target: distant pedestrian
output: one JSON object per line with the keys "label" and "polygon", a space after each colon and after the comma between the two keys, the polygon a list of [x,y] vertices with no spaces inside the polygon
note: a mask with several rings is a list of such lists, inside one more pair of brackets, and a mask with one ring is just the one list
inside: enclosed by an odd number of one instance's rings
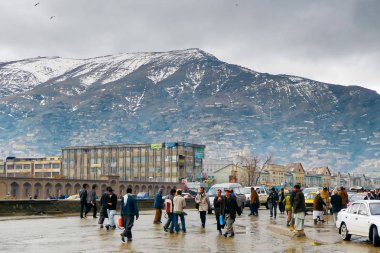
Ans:
{"label": "distant pedestrian", "polygon": [[296,236],[298,237],[303,236],[305,235],[304,230],[305,210],[306,211],[304,194],[303,193],[300,189],[300,185],[295,185],[293,189],[295,193],[294,197],[293,206],[293,215],[295,223]]}
{"label": "distant pedestrian", "polygon": [[326,205],[321,196],[319,191],[317,191],[317,193],[313,201],[313,216],[314,224],[316,224],[319,222],[325,223],[324,222],[324,206]]}
{"label": "distant pedestrian", "polygon": [[82,219],[88,217],[86,216],[87,214],[88,204],[87,200],[88,196],[88,186],[87,184],[83,184],[82,188],[79,192],[80,204],[80,218]]}
{"label": "distant pedestrian", "polygon": [[225,237],[234,237],[235,233],[234,230],[233,225],[236,219],[236,217],[237,213],[240,217],[241,213],[237,203],[236,198],[231,196],[231,189],[227,188],[225,189],[224,208],[224,214],[226,225],[226,231],[224,234]]}
{"label": "distant pedestrian", "polygon": [[342,200],[342,209],[343,209],[347,208],[348,200],[348,195],[344,187],[341,187],[339,192],[337,193],[341,196]]}
{"label": "distant pedestrian", "polygon": [[182,195],[182,190],[178,189],[176,195],[173,199],[174,207],[174,212],[173,221],[170,227],[170,233],[174,233],[174,230],[178,233],[180,229],[179,226],[178,219],[182,220],[181,221],[181,226],[183,234],[184,233],[186,233],[185,215],[184,209],[186,208],[186,203],[185,199]]}
{"label": "distant pedestrian", "polygon": [[[222,193],[220,188],[219,190],[218,188],[216,196],[214,198],[214,210],[217,223],[217,229],[220,235],[222,235],[222,229],[224,228],[224,224],[220,224],[221,218],[220,216],[223,216],[224,206],[224,198],[221,193]],[[223,218],[224,220],[224,217]]]}
{"label": "distant pedestrian", "polygon": [[97,197],[96,194],[96,185],[93,185],[92,187],[92,191],[90,192],[89,193],[87,197],[87,204],[86,217],[91,208],[93,209],[93,218],[97,218],[97,208],[96,201]]}
{"label": "distant pedestrian", "polygon": [[323,187],[323,189],[320,193],[320,195],[325,204],[324,207],[324,214],[326,214],[327,215],[329,210],[331,209],[330,196],[330,194],[327,187]]}
{"label": "distant pedestrian", "polygon": [[283,201],[282,203],[283,203],[287,216],[287,221],[286,225],[289,226],[291,225],[292,217],[293,214],[292,209],[291,196],[289,195],[287,195]]}
{"label": "distant pedestrian", "polygon": [[284,206],[283,202],[285,198],[285,195],[284,188],[281,188],[279,196],[279,201],[278,203],[280,214],[284,214],[285,210],[285,206]]}
{"label": "distant pedestrian", "polygon": [[268,197],[268,203],[270,210],[270,217],[273,217],[274,215],[274,219],[276,219],[277,211],[277,205],[279,198],[278,193],[277,193],[275,188],[273,187]]}
{"label": "distant pedestrian", "polygon": [[198,205],[198,209],[200,214],[201,223],[203,228],[205,227],[206,219],[206,215],[210,207],[210,202],[208,196],[205,192],[205,188],[204,187],[200,187],[200,190],[195,199],[195,201]]}
{"label": "distant pedestrian", "polygon": [[249,199],[250,207],[250,212],[249,216],[253,215],[258,216],[258,211],[260,203],[259,197],[257,192],[255,188],[253,187],[251,187],[251,193]]}
{"label": "distant pedestrian", "polygon": [[165,209],[167,216],[167,221],[163,227],[164,231],[167,232],[171,225],[173,221],[174,211],[174,205],[173,201],[176,194],[176,189],[171,189],[170,194],[166,197],[164,205],[165,205]]}
{"label": "distant pedestrian", "polygon": [[107,195],[106,199],[107,209],[108,219],[108,223],[106,226],[106,228],[107,230],[112,229],[116,229],[116,225],[115,222],[114,217],[116,213],[117,201],[117,196],[113,191],[112,187],[107,187],[108,194]]}
{"label": "distant pedestrian", "polygon": [[163,189],[159,189],[158,193],[155,195],[154,202],[155,213],[154,222],[152,223],[156,224],[160,224],[162,223],[161,219],[162,215],[162,210],[164,202],[162,194],[163,193]]}
{"label": "distant pedestrian", "polygon": [[124,243],[125,241],[125,237],[127,237],[127,241],[132,241],[132,228],[134,224],[134,219],[138,220],[139,216],[139,211],[136,199],[132,195],[132,190],[131,188],[127,188],[127,192],[121,199],[121,211],[120,213],[123,220],[123,225],[124,229],[123,233],[119,234],[121,235],[121,239]]}
{"label": "distant pedestrian", "polygon": [[364,199],[365,200],[374,200],[375,199],[370,191],[369,192],[368,190],[367,195]]}
{"label": "distant pedestrian", "polygon": [[338,191],[334,189],[333,194],[331,197],[331,202],[333,217],[334,224],[336,223],[337,219],[337,214],[341,211],[342,207],[342,200],[340,195],[338,195]]}
{"label": "distant pedestrian", "polygon": [[105,192],[103,192],[101,197],[100,200],[100,208],[98,224],[100,225],[100,228],[103,228],[103,225],[105,218],[108,218],[107,207],[107,203],[106,201],[108,193],[106,190]]}

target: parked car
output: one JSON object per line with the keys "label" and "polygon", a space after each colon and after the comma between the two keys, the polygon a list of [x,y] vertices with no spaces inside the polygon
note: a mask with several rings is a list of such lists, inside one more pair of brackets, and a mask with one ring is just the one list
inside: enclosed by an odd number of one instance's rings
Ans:
{"label": "parked car", "polygon": [[136,199],[149,199],[150,197],[148,192],[140,192],[136,195]]}
{"label": "parked car", "polygon": [[70,200],[80,200],[80,198],[79,194],[76,194],[72,195],[65,199]]}
{"label": "parked car", "polygon": [[317,193],[315,192],[320,191],[323,189],[319,187],[308,187],[310,188],[306,188],[302,190],[303,193],[306,198],[306,196],[309,192],[313,192]]}
{"label": "parked car", "polygon": [[216,192],[219,188],[222,192],[222,195],[225,195],[224,189],[228,188],[233,190],[233,192],[235,195],[237,199],[238,206],[243,210],[244,208],[246,199],[245,192],[244,188],[238,183],[224,183],[220,184],[216,184],[211,187],[208,191],[207,193],[209,197],[212,211],[214,208],[214,203],[213,203]]}
{"label": "parked car", "polygon": [[[269,191],[268,187],[264,186],[253,186],[256,190],[258,194],[260,202],[260,204],[265,206],[268,210],[269,208],[267,202],[268,197],[269,195]],[[246,198],[246,202],[245,205],[248,206],[249,206],[249,200],[251,189],[251,187],[245,187],[244,189]]]}
{"label": "parked car", "polygon": [[348,204],[346,205],[350,206],[353,202],[360,200],[364,200],[367,195],[366,193],[356,193],[350,196],[349,197]]}
{"label": "parked car", "polygon": [[352,235],[354,235],[366,237],[372,242],[374,246],[380,246],[380,239],[379,235],[380,225],[380,200],[360,200],[352,203],[352,205],[346,209],[341,210],[338,214],[338,217],[336,223],[336,227],[339,228],[339,233],[344,241],[349,241]]}
{"label": "parked car", "polygon": [[308,192],[306,196],[305,197],[305,201],[306,213],[310,211],[312,212],[313,210],[313,204],[315,196],[317,195],[316,192]]}

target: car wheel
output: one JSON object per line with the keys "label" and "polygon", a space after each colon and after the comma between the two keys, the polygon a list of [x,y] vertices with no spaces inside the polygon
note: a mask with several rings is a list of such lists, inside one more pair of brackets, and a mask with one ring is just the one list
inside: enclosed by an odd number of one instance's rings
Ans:
{"label": "car wheel", "polygon": [[351,239],[351,233],[350,235],[347,229],[347,227],[345,223],[342,223],[340,229],[340,233],[343,240],[348,241]]}
{"label": "car wheel", "polygon": [[380,240],[378,232],[377,227],[373,227],[372,232],[372,242],[374,246],[380,246]]}

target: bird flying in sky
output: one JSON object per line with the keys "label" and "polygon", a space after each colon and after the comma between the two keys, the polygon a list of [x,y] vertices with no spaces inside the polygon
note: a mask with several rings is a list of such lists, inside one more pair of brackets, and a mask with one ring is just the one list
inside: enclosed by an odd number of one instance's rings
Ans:
{"label": "bird flying in sky", "polygon": [[39,5],[39,2],[37,2],[34,6],[37,7],[35,6]]}
{"label": "bird flying in sky", "polygon": [[54,18],[55,18],[55,16],[51,16],[50,19],[50,20]]}

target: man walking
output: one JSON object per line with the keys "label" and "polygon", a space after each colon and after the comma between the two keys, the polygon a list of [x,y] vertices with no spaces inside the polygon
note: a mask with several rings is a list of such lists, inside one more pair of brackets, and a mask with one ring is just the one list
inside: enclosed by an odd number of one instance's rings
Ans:
{"label": "man walking", "polygon": [[317,191],[317,193],[313,201],[313,216],[314,224],[317,224],[318,222],[319,221],[323,223],[325,222],[324,219],[324,206],[326,205],[321,196],[319,191]]}
{"label": "man walking", "polygon": [[342,209],[343,209],[347,208],[348,200],[348,196],[347,192],[346,192],[344,187],[342,186],[340,189],[339,193],[338,193],[342,199]]}
{"label": "man walking", "polygon": [[258,194],[255,188],[253,187],[251,187],[251,193],[249,198],[250,204],[250,212],[249,216],[253,215],[258,216],[258,211],[260,204],[260,202]]}
{"label": "man walking", "polygon": [[221,189],[219,189],[217,190],[217,194],[214,198],[214,210],[217,223],[217,229],[220,235],[222,235],[222,229],[224,226],[224,224],[221,224],[220,221],[220,216],[223,215],[224,205],[224,199],[222,195],[221,194]]}
{"label": "man walking", "polygon": [[163,222],[161,222],[162,212],[163,204],[164,202],[162,194],[163,193],[163,189],[159,189],[158,193],[155,196],[154,201],[155,215],[153,224],[159,224]]}
{"label": "man walking", "polygon": [[107,187],[107,189],[108,193],[106,198],[107,208],[108,220],[108,224],[106,225],[106,229],[109,230],[110,228],[115,229],[116,229],[116,225],[114,219],[115,213],[116,215],[117,199],[117,195],[115,194],[114,193],[112,188],[111,187]]}
{"label": "man walking", "polygon": [[342,200],[340,194],[339,196],[337,190],[334,190],[333,194],[331,198],[331,202],[332,208],[333,218],[334,224],[336,223],[337,219],[337,215],[340,211],[342,207]]}
{"label": "man walking", "polygon": [[305,210],[306,211],[304,195],[300,189],[300,185],[295,185],[293,189],[295,193],[293,203],[293,207],[295,226],[296,234],[297,238],[305,235],[304,230]]}
{"label": "man walking", "polygon": [[205,188],[204,187],[200,187],[200,190],[195,199],[195,202],[199,205],[198,209],[200,214],[201,223],[203,228],[205,227],[206,219],[206,214],[208,211],[210,207],[210,204],[208,196],[205,192]]}
{"label": "man walking", "polygon": [[283,202],[285,198],[284,188],[281,188],[281,190],[279,196],[279,208],[280,214],[284,214],[285,210],[285,207]]}
{"label": "man walking", "polygon": [[237,212],[240,217],[241,214],[239,210],[237,202],[235,198],[231,196],[231,189],[226,188],[225,190],[224,207],[224,213],[226,225],[226,231],[224,234],[225,237],[234,237],[234,230],[233,225],[235,221]]}
{"label": "man walking", "polygon": [[283,204],[285,208],[287,216],[287,223],[286,223],[288,227],[291,226],[292,216],[293,214],[292,209],[291,196],[289,195],[287,195],[283,201]]}
{"label": "man walking", "polygon": [[[88,205],[87,201],[88,197],[88,189],[87,191],[88,186],[87,184],[83,184],[83,186],[81,190],[79,191],[80,203],[80,219],[87,218],[87,213]],[[84,212],[84,216],[83,214]]]}
{"label": "man walking", "polygon": [[186,203],[185,199],[182,195],[182,190],[178,189],[177,192],[176,196],[173,198],[174,208],[174,213],[172,225],[170,227],[170,233],[174,233],[174,229],[173,231],[174,228],[177,234],[179,231],[179,227],[178,220],[180,217],[181,221],[181,226],[183,233],[186,233],[186,228],[184,214],[184,210],[186,207]]}
{"label": "man walking", "polygon": [[176,193],[176,189],[171,189],[170,194],[166,197],[165,202],[165,208],[167,215],[168,218],[166,223],[163,228],[165,232],[168,232],[168,228],[169,229],[172,222],[173,222],[173,220],[174,212],[173,214],[174,209],[174,205],[173,200]]}
{"label": "man walking", "polygon": [[92,191],[88,194],[87,199],[87,207],[88,207],[86,211],[85,216],[87,216],[92,207],[93,211],[93,218],[97,218],[97,212],[96,197],[97,199],[96,192],[96,185],[93,185],[92,187]]}
{"label": "man walking", "polygon": [[268,197],[268,202],[270,209],[270,217],[273,217],[274,215],[274,219],[276,219],[277,211],[277,205],[279,198],[278,194],[275,189],[274,187],[273,187]]}
{"label": "man walking", "polygon": [[127,188],[127,192],[123,197],[121,200],[121,213],[120,213],[123,220],[123,227],[126,229],[119,235],[121,235],[121,239],[124,243],[125,241],[125,237],[127,237],[127,241],[132,241],[132,228],[134,224],[134,220],[135,216],[137,221],[139,217],[139,211],[137,203],[135,198],[131,195],[132,191],[132,189],[131,188]]}
{"label": "man walking", "polygon": [[103,225],[105,218],[108,218],[107,207],[107,202],[106,202],[108,194],[108,191],[104,191],[106,192],[103,192],[100,200],[100,208],[98,224],[100,225],[100,228],[103,228]]}

